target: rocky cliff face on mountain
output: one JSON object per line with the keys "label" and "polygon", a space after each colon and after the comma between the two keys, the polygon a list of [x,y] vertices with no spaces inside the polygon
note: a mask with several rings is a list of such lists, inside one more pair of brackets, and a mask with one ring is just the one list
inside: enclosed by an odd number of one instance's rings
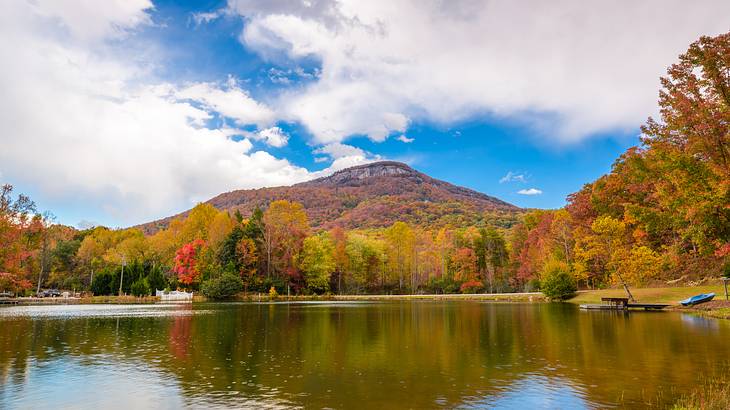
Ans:
{"label": "rocky cliff face on mountain", "polygon": [[[336,226],[350,229],[357,228],[375,228],[387,226],[399,220],[420,226],[437,227],[448,224],[456,227],[482,223],[500,226],[510,226],[522,210],[511,204],[476,191],[435,179],[417,171],[405,164],[391,161],[382,161],[344,169],[329,176],[290,186],[233,191],[218,195],[207,202],[219,209],[238,210],[245,216],[249,215],[255,207],[265,208],[271,201],[283,199],[302,203],[310,219],[312,228],[330,228]],[[171,220],[179,215],[138,226],[147,233],[152,233],[167,226]]]}

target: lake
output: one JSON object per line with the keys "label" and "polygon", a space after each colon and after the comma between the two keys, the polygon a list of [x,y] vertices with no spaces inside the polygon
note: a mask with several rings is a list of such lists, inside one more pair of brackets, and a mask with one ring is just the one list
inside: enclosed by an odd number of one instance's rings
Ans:
{"label": "lake", "polygon": [[250,303],[175,305],[87,305],[0,307],[0,408],[224,408],[228,407],[285,408],[293,407],[328,408],[603,408],[617,405],[637,407],[659,400],[666,404],[689,391],[705,377],[724,377],[730,363],[730,323],[672,312],[585,312],[570,304],[515,304],[469,301],[407,302]]}

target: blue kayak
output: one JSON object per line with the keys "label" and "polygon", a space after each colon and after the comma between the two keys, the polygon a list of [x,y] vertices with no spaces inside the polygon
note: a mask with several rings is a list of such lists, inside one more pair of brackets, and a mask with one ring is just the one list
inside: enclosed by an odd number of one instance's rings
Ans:
{"label": "blue kayak", "polygon": [[689,306],[698,304],[710,301],[711,300],[715,297],[715,293],[709,293],[707,294],[701,294],[693,296],[680,302],[682,306]]}

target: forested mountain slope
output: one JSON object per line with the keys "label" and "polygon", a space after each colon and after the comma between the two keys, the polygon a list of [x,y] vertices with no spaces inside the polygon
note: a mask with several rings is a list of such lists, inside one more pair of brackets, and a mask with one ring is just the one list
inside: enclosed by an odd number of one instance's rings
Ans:
{"label": "forested mountain slope", "polygon": [[[502,200],[462,187],[432,178],[402,163],[389,161],[382,161],[341,170],[330,176],[286,187],[279,187],[232,191],[219,195],[206,202],[221,210],[239,211],[245,216],[250,215],[255,207],[266,208],[270,202],[281,199],[302,203],[313,228],[330,228],[336,226],[350,229],[386,227],[399,220],[420,226],[438,227],[448,224],[455,226],[466,226],[484,222],[492,225],[508,227],[516,222],[521,209]],[[166,227],[173,218],[186,215],[188,212],[139,226],[144,232],[149,234]]]}

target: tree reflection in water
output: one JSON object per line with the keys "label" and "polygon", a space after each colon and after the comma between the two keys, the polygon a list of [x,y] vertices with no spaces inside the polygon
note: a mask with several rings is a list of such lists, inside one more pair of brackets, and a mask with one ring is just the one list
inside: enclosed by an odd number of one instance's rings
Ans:
{"label": "tree reflection in water", "polygon": [[[467,406],[486,407],[543,402],[562,408],[624,404],[637,407],[658,399],[669,401],[692,388],[699,378],[725,374],[728,364],[730,327],[723,321],[696,322],[676,313],[639,313],[583,312],[568,304],[489,304],[473,302],[392,302],[384,303],[214,304],[158,311],[150,307],[151,315],[37,317],[0,314],[0,405],[27,406],[53,398],[34,395],[32,389],[42,378],[44,383],[63,382],[69,359],[80,369],[89,366],[89,376],[107,378],[105,385],[113,387],[116,378],[157,388],[183,402],[211,406],[290,406],[325,407],[422,408]],[[143,371],[147,378],[123,370],[130,366]],[[82,388],[74,397],[92,394]]]}

